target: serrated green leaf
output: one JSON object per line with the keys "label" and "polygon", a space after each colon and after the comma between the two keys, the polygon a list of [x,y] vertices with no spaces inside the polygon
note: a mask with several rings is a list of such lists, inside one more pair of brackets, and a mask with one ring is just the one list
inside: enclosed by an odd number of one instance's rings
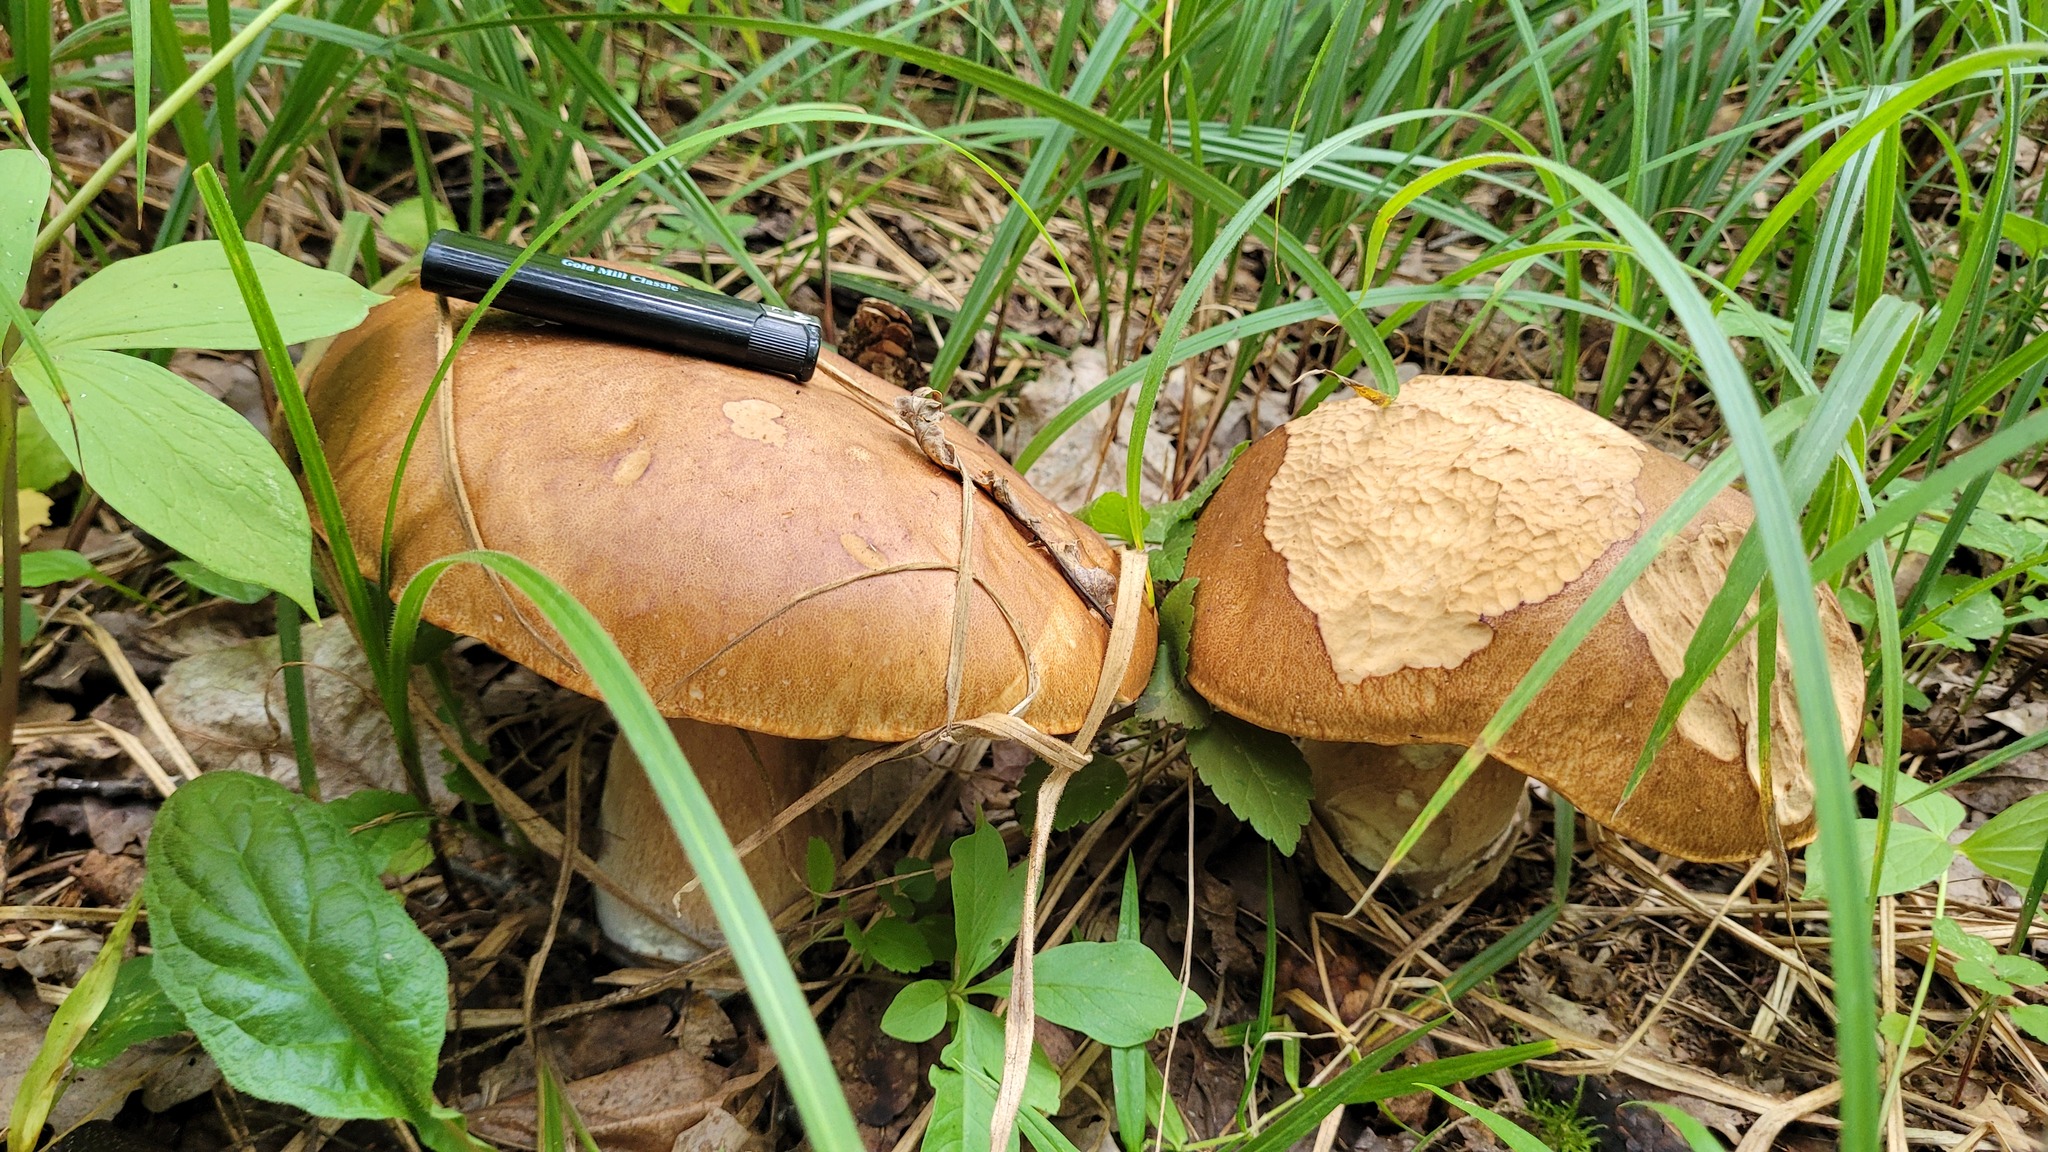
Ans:
{"label": "serrated green leaf", "polygon": [[35,588],[82,579],[105,580],[104,576],[90,561],[75,551],[54,549],[24,552],[21,556],[21,580],[24,587]]}
{"label": "serrated green leaf", "polygon": [[328,807],[344,822],[355,842],[381,874],[402,877],[418,872],[432,862],[433,854],[430,841],[431,813],[415,798],[404,793],[365,788],[328,803]]}
{"label": "serrated green leaf", "polygon": [[34,408],[23,406],[17,411],[17,472],[19,487],[44,492],[72,475],[72,465],[44,427]]}
{"label": "serrated green leaf", "polygon": [[1163,638],[1159,646],[1147,685],[1136,704],[1135,715],[1142,719],[1194,728],[1207,724],[1212,712],[1207,702],[1184,686],[1176,673],[1174,661],[1169,645]]}
{"label": "serrated green leaf", "polygon": [[[53,350],[177,348],[252,350],[260,345],[225,254],[218,241],[194,241],[111,263],[56,301],[37,323],[37,331]],[[287,343],[298,343],[346,331],[362,322],[371,306],[385,299],[343,276],[299,262],[268,248],[251,244],[248,252]]]}
{"label": "serrated green leaf", "polygon": [[121,962],[110,998],[73,1056],[73,1063],[84,1068],[104,1065],[135,1044],[186,1031],[182,1015],[163,993],[153,974],[153,956],[139,955]]}
{"label": "serrated green leaf", "polygon": [[[1883,871],[1877,887],[1877,896],[1900,894],[1917,889],[1936,880],[1947,868],[1956,850],[1941,836],[1922,827],[1894,821],[1888,835]],[[1827,869],[1819,852],[1809,852],[1806,860],[1807,878],[1801,899],[1823,899],[1828,889]],[[1877,820],[1861,819],[1856,824],[1860,859],[1866,862],[1874,858]]]}
{"label": "serrated green leaf", "polygon": [[1161,602],[1158,609],[1159,632],[1172,656],[1173,672],[1178,677],[1185,679],[1194,615],[1194,599],[1200,579],[1185,579],[1174,587]]}
{"label": "serrated green leaf", "polygon": [[870,960],[888,970],[900,974],[909,974],[930,966],[935,958],[925,938],[914,926],[901,919],[884,917],[863,931],[861,952]]}
{"label": "serrated green leaf", "polygon": [[1310,816],[1310,800],[1313,795],[1309,767],[1291,739],[1217,712],[1207,727],[1189,732],[1186,751],[1204,783],[1243,820],[1284,854],[1292,853]]}
{"label": "serrated green leaf", "polygon": [[984,821],[973,832],[954,841],[949,852],[954,865],[951,877],[956,947],[953,977],[960,982],[970,981],[993,962],[1018,931],[1023,901],[1024,870],[1021,865],[1012,870],[1001,835]]}
{"label": "serrated green leaf", "polygon": [[[1150,948],[1136,941],[1073,942],[1046,950],[1033,960],[1034,1007],[1039,1017],[1080,1032],[1110,1047],[1135,1047],[1149,1042],[1158,1030],[1196,1018],[1208,1009],[1204,1000],[1190,990],[1184,993],[1180,983]],[[1007,971],[969,990],[975,994],[1008,996],[1011,974]]]}
{"label": "serrated green leaf", "polygon": [[[1096,753],[1087,764],[1073,774],[1061,796],[1053,819],[1053,830],[1063,831],[1098,818],[1115,804],[1129,787],[1128,777],[1121,763],[1109,756]],[[1035,759],[1028,767],[1019,784],[1019,797],[1016,809],[1019,823],[1026,828],[1035,826],[1037,797],[1051,769],[1042,759]]]}
{"label": "serrated green leaf", "polygon": [[2044,844],[2048,839],[2048,792],[2027,797],[2009,806],[1971,834],[1960,846],[1961,852],[1986,874],[2024,889],[2029,885]]}
{"label": "serrated green leaf", "polygon": [[921,1043],[936,1036],[944,1029],[948,1014],[948,987],[942,980],[926,979],[911,983],[899,991],[882,1017],[879,1026],[885,1034],[908,1043]]}
{"label": "serrated green leaf", "polygon": [[25,292],[31,268],[35,237],[49,197],[50,171],[47,161],[34,150],[18,148],[0,150],[0,293],[17,302]]}
{"label": "serrated green leaf", "polygon": [[374,866],[336,812],[261,777],[223,770],[209,773],[179,789],[159,811],[147,850],[145,894],[150,908],[157,980],[234,1087],[247,1094],[335,1118],[405,1118],[417,1125],[423,1141],[440,1150],[467,1148],[460,1116],[437,1105],[433,1087],[448,1007],[447,968],[440,954],[380,882]]}
{"label": "serrated green leaf", "polygon": [[17,379],[65,454],[117,511],[171,547],[222,575],[275,589],[312,611],[311,532],[304,500],[279,456],[246,420],[184,379],[146,360],[109,351],[73,347],[54,356],[64,381],[61,393],[33,357],[17,356],[12,366]]}
{"label": "serrated green leaf", "polygon": [[1196,524],[1191,520],[1184,520],[1175,524],[1168,532],[1164,541],[1149,552],[1148,559],[1149,575],[1154,582],[1168,583],[1181,580],[1184,574],[1186,559],[1194,539]]}

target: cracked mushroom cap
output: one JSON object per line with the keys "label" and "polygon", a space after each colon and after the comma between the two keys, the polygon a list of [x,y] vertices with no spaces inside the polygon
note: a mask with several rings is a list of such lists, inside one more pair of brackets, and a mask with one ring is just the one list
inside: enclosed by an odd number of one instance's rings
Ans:
{"label": "cracked mushroom cap", "polygon": [[[1469,746],[1516,683],[1643,530],[1681,493],[1697,472],[1547,389],[1476,377],[1420,377],[1385,408],[1361,399],[1330,403],[1263,438],[1242,457],[1203,513],[1185,571],[1198,579],[1189,680],[1213,704],[1256,725],[1315,740]],[[1752,728],[1757,675],[1754,638],[1727,658],[1688,705],[1632,799],[1615,810],[1671,679],[1754,514],[1746,495],[1720,492],[1606,615],[1510,731],[1494,755],[1548,785],[1611,829],[1695,861],[1742,860],[1769,849]],[[1771,759],[1776,818],[1791,845],[1814,836],[1813,794],[1788,675],[1773,685]],[[1821,589],[1821,608],[1842,735],[1853,749],[1864,705],[1859,649],[1831,591]]]}
{"label": "cracked mushroom cap", "polygon": [[[930,463],[904,429],[878,413],[906,394],[827,351],[810,384],[592,337],[494,311],[473,333],[426,421],[408,466],[394,528],[394,568],[399,585],[432,560],[474,547],[505,550],[538,566],[595,613],[666,714],[794,738],[905,739],[943,723],[963,501],[959,477]],[[980,491],[974,493],[972,593],[959,718],[1010,709],[1026,698],[1031,670],[1039,683],[1023,719],[1050,733],[1078,729],[1095,691],[1110,625],[1079,596],[1033,534]],[[309,397],[362,565],[373,572],[394,463],[439,359],[436,297],[408,287],[329,347],[309,381]],[[425,616],[586,695],[596,692],[532,604],[478,567],[464,564],[444,575],[427,602]],[[948,438],[973,465],[1006,479],[1025,507],[1115,588],[1115,555],[1096,534],[1034,492],[970,431],[947,419]],[[1147,680],[1156,627],[1148,610],[1120,696],[1134,699]]]}

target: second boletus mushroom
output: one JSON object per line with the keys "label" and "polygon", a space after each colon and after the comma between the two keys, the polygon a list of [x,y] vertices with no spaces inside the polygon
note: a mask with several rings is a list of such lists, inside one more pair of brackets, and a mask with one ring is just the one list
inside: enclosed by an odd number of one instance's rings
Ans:
{"label": "second boletus mushroom", "polygon": [[[936,464],[891,412],[904,393],[829,352],[806,384],[491,313],[464,346],[426,422],[400,488],[392,545],[399,583],[435,559],[476,547],[509,551],[540,568],[592,610],[655,698],[736,842],[755,832],[815,783],[820,742],[834,738],[897,742],[946,724],[964,500],[960,475]],[[1045,733],[1078,729],[1094,697],[1111,624],[1074,582],[1075,564],[1113,593],[1117,562],[1100,537],[1039,496],[964,427],[945,419],[934,426],[1006,499],[974,491],[966,630],[952,717],[1013,710]],[[327,350],[308,386],[358,554],[374,567],[393,467],[463,304],[445,314],[431,295],[408,287]],[[601,807],[600,867],[625,891],[599,894],[606,935],[636,954],[683,960],[721,941],[702,894],[684,892],[692,873],[638,764],[619,741]],[[425,616],[586,695],[595,689],[532,604],[478,567],[461,565],[444,576],[425,604]],[[748,872],[771,911],[803,896],[805,840],[824,829],[815,813],[748,857]],[[1149,675],[1149,657],[1129,666],[1116,694],[1133,699]],[[1136,651],[1155,650],[1149,613]]]}
{"label": "second boletus mushroom", "polygon": [[[1215,706],[1246,721],[1304,739],[1322,815],[1342,848],[1375,869],[1524,673],[1638,537],[1696,476],[1695,470],[1547,389],[1475,377],[1420,377],[1409,381],[1390,405],[1355,399],[1329,403],[1260,440],[1240,459],[1203,514],[1185,569],[1198,584],[1188,679]],[[1767,797],[1755,725],[1758,667],[1754,637],[1727,657],[1683,711],[1632,797],[1623,793],[1684,653],[1754,514],[1747,498],[1732,489],[1718,494],[1607,613],[1505,737],[1405,866],[1411,883],[1428,895],[1488,880],[1532,776],[1606,826],[1660,850],[1700,862],[1745,859],[1770,850],[1773,822],[1791,847],[1813,838],[1814,806],[1798,715],[1782,670],[1771,691]],[[1818,590],[1842,735],[1853,749],[1864,707],[1858,646],[1831,590]]]}

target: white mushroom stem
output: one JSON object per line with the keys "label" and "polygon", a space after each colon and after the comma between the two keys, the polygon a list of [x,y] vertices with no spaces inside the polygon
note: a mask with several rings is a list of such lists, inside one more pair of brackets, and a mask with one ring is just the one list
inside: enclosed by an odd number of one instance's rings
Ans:
{"label": "white mushroom stem", "polygon": [[[1362,743],[1330,743],[1303,739],[1300,745],[1311,768],[1316,809],[1339,846],[1357,862],[1377,872],[1466,750],[1452,745],[1423,744],[1394,747]],[[1392,873],[1424,899],[1471,895],[1488,885],[1503,867],[1530,804],[1524,775],[1488,756]]]}
{"label": "white mushroom stem", "polygon": [[[683,890],[695,876],[640,762],[622,738],[613,744],[600,810],[597,864],[646,907],[668,912],[660,922],[600,889],[596,894],[598,920],[606,938],[637,955],[681,964],[724,945],[724,936],[700,887]],[[820,745],[674,718],[669,724],[730,838],[737,842],[768,824],[810,787]],[[751,882],[770,916],[809,895],[804,868],[809,838],[829,830],[827,815],[815,809],[800,816],[742,861]]]}

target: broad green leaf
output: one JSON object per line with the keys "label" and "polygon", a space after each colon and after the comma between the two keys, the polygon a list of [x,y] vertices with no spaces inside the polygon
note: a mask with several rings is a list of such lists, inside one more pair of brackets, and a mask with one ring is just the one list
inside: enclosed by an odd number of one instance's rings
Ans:
{"label": "broad green leaf", "polygon": [[[1005,1047],[1004,1023],[986,1009],[964,1004],[960,1010],[958,1028],[954,1039],[942,1053],[941,1061],[985,1080],[990,1091],[994,1092],[1002,1072]],[[1060,1074],[1040,1047],[1034,1043],[1023,1098],[1023,1107],[1049,1113],[1058,1108],[1060,1099]]]}
{"label": "broad green leaf", "polygon": [[[250,350],[260,345],[222,247],[217,241],[196,241],[111,263],[62,297],[38,320],[37,331],[53,350],[175,348]],[[249,253],[285,341],[298,343],[342,332],[361,324],[371,306],[385,299],[343,276],[299,262],[267,248],[251,245]]]}
{"label": "broad green leaf", "polygon": [[949,852],[955,866],[951,876],[956,946],[953,977],[961,984],[971,980],[993,962],[1018,931],[1022,911],[1024,867],[1010,868],[1002,836],[984,821],[970,834],[954,841]]}
{"label": "broad green leaf", "polygon": [[[962,1074],[935,1064],[927,1073],[933,1089],[932,1116],[920,1145],[920,1152],[988,1152],[993,1124],[994,1092],[976,1084],[971,1090]],[[1013,1152],[1021,1145],[1014,1134],[1009,1147]]]}
{"label": "broad green leaf", "polygon": [[270,594],[270,590],[261,585],[226,577],[192,560],[176,560],[165,564],[166,568],[186,583],[204,593],[242,604],[254,604]]}
{"label": "broad green leaf", "polygon": [[1148,562],[1150,576],[1156,582],[1172,582],[1182,580],[1186,559],[1194,538],[1196,525],[1193,520],[1184,520],[1175,524],[1168,532],[1164,541],[1149,553]]}
{"label": "broad green leaf", "polygon": [[[1077,517],[1101,534],[1121,540],[1129,530],[1130,513],[1123,492],[1109,491],[1100,494],[1076,513]],[[1141,507],[1138,513],[1141,523],[1145,523],[1150,513]]]}
{"label": "broad green leaf", "polygon": [[1292,853],[1310,816],[1311,783],[1309,769],[1297,746],[1288,738],[1217,712],[1207,727],[1188,733],[1187,752],[1200,777],[1230,809],[1284,854]]}
{"label": "broad green leaf", "polygon": [[[1901,805],[1934,834],[1945,838],[1959,828],[1966,816],[1964,806],[1945,792],[1929,792]],[[1894,798],[1914,796],[1924,791],[1927,783],[1895,771]],[[1870,787],[1874,793],[1881,791],[1882,771],[1873,765],[1858,763],[1853,770],[1855,778]]]}
{"label": "broad green leaf", "polygon": [[37,1141],[51,1108],[61,1094],[67,1065],[110,999],[117,980],[118,969],[141,903],[133,898],[109,932],[93,963],[75,984],[52,1018],[41,1044],[23,1074],[11,1104],[7,1133],[7,1149],[28,1152]]}
{"label": "broad green leaf", "polygon": [[1932,934],[1936,943],[1955,955],[1954,970],[1957,980],[1966,985],[1995,996],[2011,994],[2013,986],[2000,977],[1996,969],[1999,954],[1990,942],[1965,931],[1952,919],[1943,916],[1934,922]]}
{"label": "broad green leaf", "polygon": [[1652,1101],[1628,1101],[1627,1106],[1648,1108],[1658,1113],[1680,1136],[1693,1152],[1725,1152],[1725,1146],[1713,1132],[1698,1118],[1671,1103]]}
{"label": "broad green leaf", "polygon": [[924,936],[910,923],[893,917],[884,917],[860,933],[859,948],[863,955],[882,967],[898,974],[914,973],[931,965],[935,958]]}
{"label": "broad green leaf", "polygon": [[53,549],[24,552],[21,556],[21,580],[24,587],[35,588],[82,579],[106,579],[91,562],[75,551]]}
{"label": "broad green leaf", "polygon": [[186,1031],[182,1016],[161,990],[153,974],[153,955],[140,955],[121,962],[110,998],[73,1057],[74,1064],[84,1067],[102,1066],[135,1044]]}
{"label": "broad green leaf", "polygon": [[[1208,1008],[1200,996],[1184,990],[1171,972],[1149,947],[1136,941],[1072,942],[1046,950],[1033,960],[1034,1006],[1039,1017],[1076,1030],[1111,1047],[1134,1047],[1149,1042],[1157,1031],[1197,1017]],[[1005,972],[969,990],[975,994],[1008,995],[1011,973]]]}
{"label": "broad green leaf", "polygon": [[2030,259],[2037,257],[2048,245],[2048,226],[2030,217],[2017,212],[2007,211],[2001,215],[2001,232],[2004,238],[2014,244]]}
{"label": "broad green leaf", "polygon": [[908,1043],[921,1043],[936,1036],[944,1029],[948,1013],[948,988],[942,980],[928,979],[914,982],[899,991],[882,1017],[880,1027],[885,1034]]}
{"label": "broad green leaf", "polygon": [[1960,846],[1962,853],[1983,872],[2024,890],[2030,883],[2044,846],[2048,841],[2048,793],[2040,793],[2014,803],[1971,834]]}
{"label": "broad green leaf", "polygon": [[[1110,756],[1098,754],[1073,774],[1061,796],[1053,819],[1053,830],[1062,831],[1094,820],[1110,809],[1123,795],[1130,783],[1122,764]],[[1019,823],[1027,829],[1035,825],[1038,794],[1051,770],[1043,760],[1034,760],[1020,782],[1017,812]]]}
{"label": "broad green leaf", "polygon": [[[1924,1027],[1912,1023],[1907,1015],[1894,1011],[1884,1015],[1878,1022],[1878,1032],[1895,1047],[1906,1048],[1926,1047],[1930,1040],[1930,1036]],[[1910,1037],[1908,1033],[1909,1023],[1911,1027]]]}
{"label": "broad green leaf", "polygon": [[69,477],[73,470],[72,465],[44,427],[34,408],[21,406],[17,413],[17,477],[20,488],[41,491],[47,490]]}
{"label": "broad green leaf", "polygon": [[2002,979],[2021,987],[2036,987],[2048,981],[2048,968],[2028,956],[1999,953],[1994,958],[1991,964],[1992,971]]}
{"label": "broad green leaf", "polygon": [[[943,1049],[940,1065],[930,1071],[930,1080],[935,1090],[932,1116],[920,1152],[989,1152],[994,1105],[1003,1059],[1002,1023],[989,1013],[973,1006],[964,1006],[954,1039]],[[1028,1126],[1030,1116],[1058,1107],[1059,1076],[1036,1045],[1027,1079],[1020,1128]],[[1019,1132],[1013,1128],[1008,1148],[1013,1152],[1019,1147]]]}
{"label": "broad green leaf", "polygon": [[0,293],[18,302],[26,289],[32,262],[33,243],[49,197],[50,171],[47,161],[33,149],[0,149]]}
{"label": "broad green leaf", "polygon": [[171,372],[136,356],[73,346],[54,357],[64,380],[61,394],[34,357],[18,356],[13,364],[16,377],[64,453],[116,510],[169,546],[222,575],[275,589],[312,611],[311,532],[303,497],[277,453],[243,417]]}
{"label": "broad green leaf", "polygon": [[415,797],[401,793],[365,788],[327,804],[349,829],[354,842],[381,874],[402,877],[416,873],[432,862],[433,853],[430,841],[431,815]]}
{"label": "broad green leaf", "polygon": [[159,811],[148,847],[145,893],[150,909],[156,978],[232,1085],[244,1093],[334,1118],[405,1118],[417,1125],[423,1141],[439,1150],[468,1149],[459,1114],[439,1107],[432,1093],[448,1007],[446,962],[380,881],[374,865],[336,812],[258,776],[224,770],[207,774],[179,789]]}
{"label": "broad green leaf", "polygon": [[[1936,880],[1947,868],[1956,850],[1942,836],[1923,828],[1901,822],[1893,822],[1888,836],[1884,864],[1876,892],[1878,896],[1893,895],[1917,889]],[[1818,852],[1809,852],[1806,858],[1807,878],[1801,899],[1822,899],[1827,891],[1828,877],[1823,857]],[[1856,825],[1860,859],[1867,870],[1875,852],[1877,820],[1861,818]]]}

